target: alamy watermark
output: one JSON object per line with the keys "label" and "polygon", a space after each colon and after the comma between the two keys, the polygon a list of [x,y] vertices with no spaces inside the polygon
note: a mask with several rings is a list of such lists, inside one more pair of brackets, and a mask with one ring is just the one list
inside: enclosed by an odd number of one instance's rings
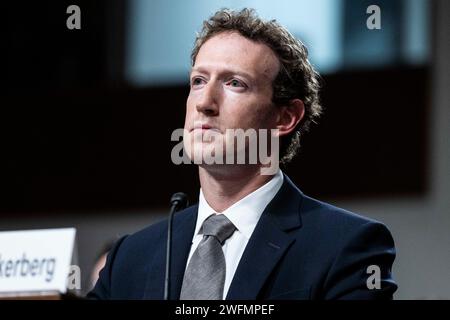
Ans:
{"label": "alamy watermark", "polygon": [[371,290],[377,289],[381,289],[381,271],[379,266],[377,265],[369,265],[366,270],[366,273],[371,275],[367,278],[366,284],[368,289]]}
{"label": "alamy watermark", "polygon": [[224,133],[216,129],[209,128],[205,129],[201,125],[195,125],[195,130],[179,129],[174,130],[171,136],[171,140],[180,142],[174,146],[171,153],[171,159],[174,164],[189,164],[193,163],[199,165],[260,165],[260,171],[261,175],[272,175],[276,173],[279,167],[279,142],[278,129],[226,129]]}
{"label": "alamy watermark", "polygon": [[367,7],[366,12],[366,13],[371,15],[366,19],[366,25],[369,30],[374,30],[374,29],[378,30],[381,29],[381,10],[379,6],[377,5],[371,5]]}
{"label": "alamy watermark", "polygon": [[68,278],[67,276],[66,285],[68,290],[81,290],[81,270],[79,266],[77,265],[71,265],[69,269]]}
{"label": "alamy watermark", "polygon": [[71,15],[66,19],[66,25],[69,30],[71,30],[75,29],[80,30],[81,28],[81,10],[79,6],[77,5],[71,5],[67,7],[66,12],[66,13]]}

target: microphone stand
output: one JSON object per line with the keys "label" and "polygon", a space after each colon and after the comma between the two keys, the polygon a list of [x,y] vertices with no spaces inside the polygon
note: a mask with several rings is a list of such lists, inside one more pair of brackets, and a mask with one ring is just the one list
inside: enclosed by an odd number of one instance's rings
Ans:
{"label": "microphone stand", "polygon": [[166,253],[165,281],[164,286],[164,300],[169,300],[170,288],[170,270],[171,262],[172,240],[172,233],[173,217],[175,213],[180,210],[185,208],[188,204],[187,196],[183,193],[177,193],[172,196],[171,201],[171,208],[168,220],[167,242]]}

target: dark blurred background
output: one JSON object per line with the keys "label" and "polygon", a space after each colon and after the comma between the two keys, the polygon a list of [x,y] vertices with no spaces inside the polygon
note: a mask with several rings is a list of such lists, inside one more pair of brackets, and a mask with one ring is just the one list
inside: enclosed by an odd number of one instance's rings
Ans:
{"label": "dark blurred background", "polygon": [[[194,1],[101,0],[97,1],[69,1],[7,2],[3,20],[6,26],[3,93],[0,111],[0,226],[1,230],[74,226],[78,228],[78,251],[84,279],[83,290],[88,290],[88,274],[98,250],[110,239],[139,229],[164,217],[171,194],[181,190],[189,194],[191,202],[196,202],[198,195],[197,168],[193,165],[173,165],[169,154],[176,143],[170,140],[172,131],[183,126],[188,84],[189,54],[202,21],[222,7],[254,7],[263,18],[275,18],[306,44],[310,51],[311,60],[323,77],[322,101],[326,111],[320,121],[303,139],[301,153],[285,170],[305,193],[382,221],[392,230],[399,251],[394,273],[400,287],[396,298],[450,298],[450,262],[449,141],[449,64],[450,48],[449,27],[450,9],[447,1],[407,0],[386,1],[342,0],[257,2],[253,1]],[[366,26],[367,6],[377,4],[381,11],[381,30],[369,30]],[[74,3],[81,8],[81,30],[68,30],[66,8]]]}

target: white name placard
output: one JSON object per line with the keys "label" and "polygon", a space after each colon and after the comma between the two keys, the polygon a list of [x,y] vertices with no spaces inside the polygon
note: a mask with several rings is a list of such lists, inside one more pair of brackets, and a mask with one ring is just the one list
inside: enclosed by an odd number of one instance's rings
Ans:
{"label": "white name placard", "polygon": [[76,230],[73,228],[66,228],[62,229],[52,229],[0,232],[0,293],[15,292],[56,291],[62,293],[66,293],[66,284],[72,257]]}

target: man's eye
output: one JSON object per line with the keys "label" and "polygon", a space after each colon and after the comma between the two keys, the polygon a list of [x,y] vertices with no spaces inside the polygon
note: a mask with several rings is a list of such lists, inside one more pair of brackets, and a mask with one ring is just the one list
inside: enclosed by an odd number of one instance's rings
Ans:
{"label": "man's eye", "polygon": [[241,81],[234,79],[230,81],[229,84],[230,86],[235,87],[245,87],[245,83],[244,85]]}
{"label": "man's eye", "polygon": [[198,85],[202,84],[202,79],[200,78],[195,78],[193,79],[192,80],[192,85]]}

